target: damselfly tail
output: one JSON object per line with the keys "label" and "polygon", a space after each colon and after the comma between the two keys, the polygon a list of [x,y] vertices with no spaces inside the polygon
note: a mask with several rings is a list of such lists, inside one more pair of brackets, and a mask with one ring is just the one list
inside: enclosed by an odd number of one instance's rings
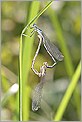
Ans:
{"label": "damselfly tail", "polygon": [[35,88],[33,91],[32,96],[32,109],[33,111],[37,111],[40,107],[42,95],[43,82],[40,82]]}

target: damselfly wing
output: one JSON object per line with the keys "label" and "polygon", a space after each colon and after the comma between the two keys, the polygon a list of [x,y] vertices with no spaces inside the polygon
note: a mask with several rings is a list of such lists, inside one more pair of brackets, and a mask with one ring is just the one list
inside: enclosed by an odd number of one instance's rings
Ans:
{"label": "damselfly wing", "polygon": [[62,61],[64,57],[57,47],[52,43],[50,41],[41,29],[39,27],[38,28],[36,24],[32,24],[34,25],[32,27],[34,28],[34,32],[35,31],[41,36],[43,40],[43,44],[46,50],[50,56],[54,58],[54,60],[57,59],[55,60]]}

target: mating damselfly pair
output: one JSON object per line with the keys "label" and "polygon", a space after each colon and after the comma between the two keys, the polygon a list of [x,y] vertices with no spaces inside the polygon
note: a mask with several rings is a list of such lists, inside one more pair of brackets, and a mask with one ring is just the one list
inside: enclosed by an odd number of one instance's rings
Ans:
{"label": "mating damselfly pair", "polygon": [[[30,37],[36,32],[37,32],[39,40],[39,44],[36,52],[32,62],[32,67],[31,67],[35,74],[39,76],[41,78],[40,83],[39,82],[33,91],[32,96],[32,109],[33,111],[37,111],[40,107],[41,100],[42,94],[42,90],[44,83],[45,83],[43,79],[44,79],[44,77],[46,74],[46,69],[48,68],[52,68],[56,65],[58,61],[62,61],[64,57],[57,47],[52,43],[51,43],[47,37],[41,29],[35,24],[34,23],[31,27],[31,29],[33,29],[33,31],[31,33]],[[42,43],[43,43],[44,47],[45,48],[47,52],[50,56],[52,59],[54,63],[52,65],[48,65],[48,63],[46,62],[44,62],[40,69],[40,72],[38,72],[35,68],[34,70],[34,66],[36,58],[37,57]]]}

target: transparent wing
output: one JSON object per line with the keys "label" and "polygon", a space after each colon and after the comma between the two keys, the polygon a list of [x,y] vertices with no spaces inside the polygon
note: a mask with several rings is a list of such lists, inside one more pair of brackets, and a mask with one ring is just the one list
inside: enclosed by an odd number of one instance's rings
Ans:
{"label": "transparent wing", "polygon": [[43,42],[45,49],[46,47],[47,52],[49,52],[54,58],[55,59],[59,60],[57,61],[62,61],[64,57],[57,47],[52,43],[50,41],[44,33],[42,31],[42,34],[44,38]]}
{"label": "transparent wing", "polygon": [[44,82],[42,81],[42,77],[41,80],[39,84],[37,85],[33,91],[32,96],[32,109],[33,111],[37,111],[40,107],[41,100],[42,96],[42,90]]}

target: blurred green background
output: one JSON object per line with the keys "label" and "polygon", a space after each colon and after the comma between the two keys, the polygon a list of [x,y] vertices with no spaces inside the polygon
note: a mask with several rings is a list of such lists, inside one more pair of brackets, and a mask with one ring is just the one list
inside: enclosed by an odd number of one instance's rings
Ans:
{"label": "blurred green background", "polygon": [[[27,117],[23,120],[53,120],[60,102],[69,84],[73,74],[76,69],[79,62],[81,58],[81,52],[80,54],[81,46],[81,34],[80,36],[81,30],[81,2],[59,2],[57,1],[52,3],[50,7],[39,17],[37,21],[37,25],[41,28],[53,44],[54,43],[60,49],[64,56],[64,60],[63,61],[58,63],[53,69],[48,69],[47,72],[45,79],[46,83],[43,89],[43,95],[41,105],[41,109],[38,110],[40,111],[34,112],[31,109],[31,91],[30,93],[29,102],[25,103],[25,106],[27,103],[27,107],[26,105],[24,111]],[[18,60],[19,54],[19,48],[20,36],[23,29],[29,21],[30,16],[33,2],[26,2],[20,1],[22,2],[2,2],[1,5],[1,24],[2,24],[1,28],[2,40],[1,44],[2,50],[1,55],[2,67],[1,71],[2,77],[2,86],[1,97],[2,101],[1,120],[17,120],[19,119],[18,114],[19,116],[18,107],[18,86],[19,64]],[[29,41],[27,39],[27,44],[26,56],[28,61],[25,62],[27,63],[25,66],[26,70],[23,72],[26,72],[26,87],[28,86],[32,88],[33,89],[34,87],[40,80],[33,72],[31,69],[31,65],[33,57],[36,51],[38,44],[38,39],[36,35],[35,36],[34,41],[33,41],[30,49],[29,45]],[[72,96],[70,100],[63,116],[62,119],[63,120],[69,121],[80,120],[80,78],[73,95]],[[50,64],[53,64],[52,60],[46,52],[46,51],[42,45],[38,56],[36,62],[35,67],[39,70],[44,61],[46,61]],[[40,2],[36,1],[36,6],[38,3],[38,11],[42,10],[45,6],[47,2]],[[24,96],[26,98],[28,97],[27,92],[29,92],[28,87]],[[31,54],[32,55],[28,55],[28,49],[30,50]],[[24,48],[26,40],[24,40],[23,44],[23,48]],[[37,5],[34,10],[34,13],[36,10]],[[27,110],[28,108],[28,112],[27,114]],[[27,57],[29,56],[30,58]],[[28,67],[29,64],[29,69]]]}

